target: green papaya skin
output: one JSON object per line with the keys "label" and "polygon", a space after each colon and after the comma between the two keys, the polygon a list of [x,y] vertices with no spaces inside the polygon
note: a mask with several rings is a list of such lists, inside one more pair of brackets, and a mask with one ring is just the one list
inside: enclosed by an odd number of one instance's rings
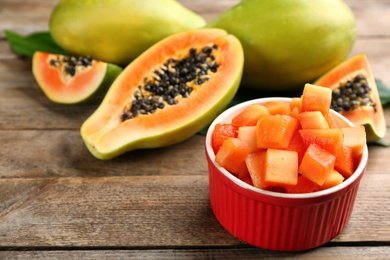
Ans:
{"label": "green papaya skin", "polygon": [[264,91],[295,90],[302,89],[305,83],[312,82],[327,71],[347,58],[356,40],[356,29],[354,16],[350,8],[341,0],[244,0],[209,23],[207,27],[221,28],[236,36],[242,43],[245,54],[245,62],[242,86]]}
{"label": "green papaya skin", "polygon": [[126,65],[153,44],[166,37],[175,33],[204,26],[206,22],[202,17],[189,10],[174,0],[61,0],[54,8],[50,18],[49,27],[50,33],[54,41],[65,50],[75,55],[89,56],[102,61],[119,65]]}

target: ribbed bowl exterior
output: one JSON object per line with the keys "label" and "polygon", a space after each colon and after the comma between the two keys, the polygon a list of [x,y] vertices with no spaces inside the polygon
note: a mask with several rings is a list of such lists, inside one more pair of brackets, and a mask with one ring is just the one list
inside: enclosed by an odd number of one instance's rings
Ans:
{"label": "ribbed bowl exterior", "polygon": [[281,251],[298,251],[317,247],[329,241],[339,234],[347,224],[352,212],[361,176],[352,184],[339,192],[313,198],[302,199],[271,197],[247,189],[236,184],[219,171],[213,164],[209,162],[209,179],[210,201],[214,214],[223,227],[236,237],[249,244],[266,249]]}
{"label": "ribbed bowl exterior", "polygon": [[[211,147],[211,141],[212,131],[217,123],[225,123],[230,122],[232,118],[247,106],[253,104],[261,104],[267,101],[277,100],[292,101],[288,98],[264,98],[241,103],[229,109],[216,118],[209,128],[206,138],[205,150],[208,164],[210,200],[211,206],[217,219],[223,227],[236,237],[249,244],[266,249],[280,251],[299,251],[314,248],[324,244],[336,237],[345,227],[350,219],[361,179],[366,169],[368,157],[368,150],[366,146],[356,172],[341,184],[323,191],[303,194],[287,194],[258,189],[238,179],[215,162],[215,155]],[[345,125],[353,125],[349,120],[332,111]]]}

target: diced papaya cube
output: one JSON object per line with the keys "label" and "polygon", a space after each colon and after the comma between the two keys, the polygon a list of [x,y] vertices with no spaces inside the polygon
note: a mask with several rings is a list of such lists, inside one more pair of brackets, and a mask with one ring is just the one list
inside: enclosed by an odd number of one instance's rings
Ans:
{"label": "diced papaya cube", "polygon": [[270,186],[275,186],[296,185],[298,178],[298,156],[297,152],[293,151],[284,150],[278,149],[273,149],[269,148],[266,152],[264,167],[264,183]]}
{"label": "diced papaya cube", "polygon": [[267,184],[266,186],[263,179],[264,166],[265,160],[266,150],[258,150],[257,152],[251,153],[246,157],[245,162],[253,183],[253,186],[259,188],[263,189],[267,188]]}
{"label": "diced papaya cube", "polygon": [[319,111],[308,111],[306,112],[302,112],[299,117],[300,124],[302,129],[324,129],[329,128],[328,124],[325,118],[321,112]]}
{"label": "diced papaya cube", "polygon": [[344,138],[343,144],[347,146],[351,147],[355,161],[358,162],[360,159],[364,149],[367,141],[366,136],[365,127],[362,125],[355,125],[357,126],[349,127],[345,127],[341,128]]}
{"label": "diced papaya cube", "polygon": [[257,149],[256,134],[256,126],[241,126],[243,127],[239,127],[238,132],[237,138],[241,140],[247,147],[249,151],[249,153],[256,151],[258,148]]}
{"label": "diced papaya cube", "polygon": [[292,108],[289,114],[291,116],[299,120],[300,113],[300,109],[296,107]]}
{"label": "diced papaya cube", "polygon": [[339,120],[336,117],[336,116],[331,113],[328,113],[328,116],[325,116],[325,118],[328,124],[329,128],[339,128],[341,127],[340,124]]}
{"label": "diced papaya cube", "polygon": [[286,193],[285,188],[282,186],[270,186],[266,188],[267,191],[271,191],[281,193]]}
{"label": "diced papaya cube", "polygon": [[238,174],[238,173],[248,154],[249,153],[247,147],[237,138],[230,138],[225,140],[216,155],[215,160],[221,167],[223,167],[231,173]]}
{"label": "diced papaya cube", "polygon": [[212,134],[212,147],[215,154],[216,154],[222,145],[225,140],[232,137],[237,137],[237,128],[230,124],[223,123],[219,123],[217,124],[216,124]]}
{"label": "diced papaya cube", "polygon": [[285,189],[287,193],[306,193],[315,192],[320,190],[320,186],[305,177],[301,175],[298,178],[297,184],[292,186],[286,186]]}
{"label": "diced papaya cube", "polygon": [[298,130],[296,130],[290,141],[289,146],[285,150],[296,151],[298,155],[298,164],[300,164],[304,155],[306,151],[307,147],[303,142],[301,138]]}
{"label": "diced papaya cube", "polygon": [[345,178],[344,178],[342,174],[341,174],[337,171],[336,170],[332,170],[331,173],[328,178],[324,183],[324,184],[320,186],[321,191],[322,190],[330,188],[335,186],[343,182]]}
{"label": "diced papaya cube", "polygon": [[260,118],[256,127],[256,133],[257,147],[266,149],[267,148],[282,149],[288,147],[291,139],[294,133],[297,129],[299,124],[297,119],[288,115],[271,115]]}
{"label": "diced papaya cube", "polygon": [[243,163],[239,169],[237,175],[238,178],[242,180],[249,177],[250,178],[249,170],[248,169],[246,165],[246,163]]}
{"label": "diced papaya cube", "polygon": [[241,180],[248,184],[252,186],[254,186],[252,181],[251,177],[247,177]]}
{"label": "diced papaya cube", "polygon": [[301,97],[292,97],[291,102],[291,110],[294,110],[292,109],[297,108],[300,114],[301,110],[301,101],[302,101]]}
{"label": "diced papaya cube", "polygon": [[335,161],[335,156],[330,153],[319,146],[315,144],[311,144],[307,149],[305,154],[299,167],[299,173],[304,176],[308,179],[319,185],[323,185],[329,176],[334,167]]}
{"label": "diced papaya cube", "polygon": [[340,128],[330,128],[328,129],[299,129],[299,133],[304,143],[307,147],[312,144],[315,144],[326,150],[335,156],[337,152],[341,147],[343,143],[343,134]]}
{"label": "diced papaya cube", "polygon": [[337,151],[336,158],[334,168],[336,170],[340,173],[341,173],[343,177],[347,178],[353,174],[355,168],[354,165],[354,160],[353,153],[352,149],[348,146],[342,144],[342,148]]}
{"label": "diced papaya cube", "polygon": [[262,105],[258,104],[254,104],[247,107],[232,119],[232,125],[237,126],[235,127],[246,126],[256,126],[258,120],[262,117],[269,114],[269,113],[266,107]]}
{"label": "diced papaya cube", "polygon": [[264,104],[264,105],[268,110],[270,115],[281,114],[289,114],[291,110],[291,104],[287,102],[283,101],[269,101]]}
{"label": "diced papaya cube", "polygon": [[332,90],[329,88],[314,85],[306,83],[304,87],[302,96],[301,111],[301,112],[312,111],[319,111],[325,116],[327,116],[329,112],[332,98]]}

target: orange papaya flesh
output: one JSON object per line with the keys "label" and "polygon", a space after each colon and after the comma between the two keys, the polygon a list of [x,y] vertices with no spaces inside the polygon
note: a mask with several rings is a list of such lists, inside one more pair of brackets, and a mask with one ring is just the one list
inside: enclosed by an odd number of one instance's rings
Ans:
{"label": "orange papaya flesh", "polygon": [[319,191],[321,186],[313,182],[302,175],[299,175],[298,177],[297,184],[295,185],[291,185],[285,186],[285,189],[287,193],[309,193]]}
{"label": "orange papaya flesh", "polygon": [[301,97],[292,97],[291,104],[291,110],[294,110],[292,109],[297,108],[297,109],[300,114],[301,108],[301,104],[302,100]]}
{"label": "orange papaya flesh", "polygon": [[290,141],[289,146],[285,149],[291,151],[296,151],[298,156],[298,165],[300,164],[304,155],[306,151],[307,146],[304,144],[300,136],[299,131],[298,129],[293,135]]}
{"label": "orange papaya flesh", "polygon": [[231,124],[238,127],[243,126],[256,126],[257,122],[260,118],[264,116],[269,115],[269,111],[268,110],[265,106],[257,104],[256,104],[249,106],[233,118]]}
{"label": "orange papaya flesh", "polygon": [[[319,102],[310,103],[310,99],[306,104],[313,104],[306,107],[306,111],[300,112],[301,98],[292,99],[291,102],[285,101],[292,108],[279,110],[277,114],[270,114],[259,118],[256,126],[251,125],[239,127],[237,137],[247,149],[248,154],[245,159],[245,164],[241,165],[242,157],[238,164],[233,160],[226,160],[227,164],[236,164],[238,173],[232,172],[239,179],[255,187],[269,191],[293,193],[301,193],[314,192],[336,186],[352,175],[360,161],[363,150],[366,145],[365,127],[360,125],[353,126],[339,117],[335,111],[330,111],[330,108],[315,110],[318,104],[330,101],[329,96],[326,98],[322,97],[318,98]],[[305,85],[312,89],[308,93],[313,90],[314,96],[320,95],[325,88],[311,85]],[[263,106],[272,111],[274,103],[279,107],[285,107],[280,103],[273,102]],[[296,116],[291,116],[293,110]],[[330,93],[328,88],[325,93]],[[233,148],[232,154],[237,149]],[[247,111],[244,107],[242,111]],[[216,127],[213,133],[217,131]]]}
{"label": "orange papaya flesh", "polygon": [[250,178],[250,174],[246,164],[245,161],[240,167],[238,170],[237,177],[242,180],[247,179],[245,178]]}
{"label": "orange papaya flesh", "polygon": [[261,150],[259,150],[255,152],[249,153],[245,160],[246,165],[249,173],[252,180],[253,186],[259,188],[264,189],[268,188],[268,184],[267,186],[264,181],[265,162],[266,154],[267,150],[259,149]]}
{"label": "orange papaya flesh", "polygon": [[319,111],[326,117],[328,116],[329,110],[331,104],[332,96],[332,91],[328,89],[318,86],[310,84],[305,84],[303,91],[301,102],[301,112],[314,111]]}
{"label": "orange papaya flesh", "polygon": [[303,112],[299,115],[299,119],[301,126],[302,129],[313,129],[317,128],[324,129],[329,128],[329,126],[326,119],[320,111],[306,111],[308,112]]}
{"label": "orange papaya flesh", "polygon": [[288,147],[292,137],[298,128],[299,123],[297,119],[288,115],[275,114],[277,115],[271,115],[260,118],[257,124],[256,129],[256,135],[257,147],[265,149],[270,148],[278,149],[281,148],[286,148]]}
{"label": "orange papaya flesh", "polygon": [[230,124],[229,124],[220,123],[215,126],[212,138],[212,145],[214,153],[217,153],[220,148],[225,140],[232,137],[237,137],[237,128]]}
{"label": "orange papaya flesh", "polygon": [[245,164],[245,160],[248,154],[249,154],[248,150],[244,144],[237,138],[230,138],[225,140],[221,147],[217,153],[215,159],[218,164],[225,168],[232,173],[237,174],[242,170],[242,165]]}
{"label": "orange papaya flesh", "polygon": [[334,168],[335,160],[335,156],[330,153],[319,146],[315,144],[311,144],[306,151],[306,152],[299,167],[299,173],[306,177],[308,179],[319,185],[323,185],[331,173]]}
{"label": "orange papaya flesh", "polygon": [[[100,159],[110,159],[131,150],[162,147],[180,142],[192,136],[209,124],[229,103],[233,98],[238,88],[241,78],[243,67],[243,52],[241,44],[237,38],[220,29],[199,29],[179,33],[168,37],[157,43],[143,53],[123,70],[120,76],[114,81],[102,103],[98,108],[84,123],[81,128],[81,135],[87,147],[94,156]],[[153,100],[152,104],[143,109],[143,102],[147,104],[149,99]],[[186,92],[180,92],[180,85]],[[200,56],[200,61],[194,56]],[[170,95],[164,95],[166,90]]]}
{"label": "orange papaya flesh", "polygon": [[[298,180],[298,154],[296,151],[292,151],[279,149],[273,149],[269,148],[271,149],[267,149],[265,158],[264,167],[264,183],[270,186],[275,186],[296,185]],[[290,167],[286,167],[287,164]]]}
{"label": "orange papaya flesh", "polygon": [[81,57],[67,56],[37,51],[34,53],[32,61],[33,74],[39,86],[47,97],[54,102],[65,104],[73,104],[88,101],[92,101],[103,97],[111,84],[123,69],[118,66],[95,60],[90,57]]}
{"label": "orange papaya flesh", "polygon": [[342,130],[338,128],[331,128],[327,129],[300,129],[299,132],[300,135],[304,144],[308,147],[312,144],[315,144],[322,148],[326,150],[330,153],[335,156],[337,152],[341,147],[343,143],[344,138]]}
{"label": "orange papaya flesh", "polygon": [[367,140],[366,141],[366,136],[365,127],[361,125],[355,125],[357,126],[349,127],[342,127],[341,129],[343,133],[344,136],[343,141],[343,145],[350,147],[352,151],[353,155],[356,161],[360,160],[362,154],[366,144]]}
{"label": "orange papaya flesh", "polygon": [[[367,142],[374,141],[383,138],[386,134],[387,129],[383,110],[375,80],[366,55],[362,54],[353,57],[340,64],[315,81],[314,84],[332,89],[332,101],[331,108],[340,113],[356,125],[361,125],[365,126],[367,135]],[[350,101],[345,101],[347,96]]]}
{"label": "orange papaya flesh", "polygon": [[355,169],[355,163],[354,156],[352,148],[346,145],[342,145],[341,149],[337,151],[335,163],[334,168],[336,170],[346,178],[350,177],[353,173]]}
{"label": "orange papaya flesh", "polygon": [[280,101],[269,101],[270,102],[266,102],[264,105],[268,110],[270,115],[281,114],[289,114],[291,110],[291,104],[286,102]]}
{"label": "orange papaya flesh", "polygon": [[243,127],[239,127],[237,137],[238,138],[245,143],[250,153],[251,152],[255,152],[258,148],[257,149],[256,136],[256,126],[241,126]]}
{"label": "orange papaya flesh", "polygon": [[332,170],[330,175],[328,177],[326,181],[319,187],[321,191],[335,186],[343,182],[345,178],[344,177],[343,175],[336,170],[334,170],[336,169]]}

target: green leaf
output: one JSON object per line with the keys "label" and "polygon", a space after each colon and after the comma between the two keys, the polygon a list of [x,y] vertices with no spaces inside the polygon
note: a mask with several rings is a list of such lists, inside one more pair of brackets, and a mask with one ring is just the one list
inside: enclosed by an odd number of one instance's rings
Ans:
{"label": "green leaf", "polygon": [[378,79],[374,80],[376,81],[377,86],[381,102],[382,105],[384,106],[389,104],[390,102],[390,88],[385,85],[382,80]]}
{"label": "green leaf", "polygon": [[52,38],[49,32],[37,32],[26,36],[22,36],[16,33],[9,30],[4,30],[4,32],[10,45],[12,49],[17,55],[29,57],[31,58],[36,51],[40,51],[54,53],[58,54],[69,55],[69,53],[64,50],[55,43]]}

